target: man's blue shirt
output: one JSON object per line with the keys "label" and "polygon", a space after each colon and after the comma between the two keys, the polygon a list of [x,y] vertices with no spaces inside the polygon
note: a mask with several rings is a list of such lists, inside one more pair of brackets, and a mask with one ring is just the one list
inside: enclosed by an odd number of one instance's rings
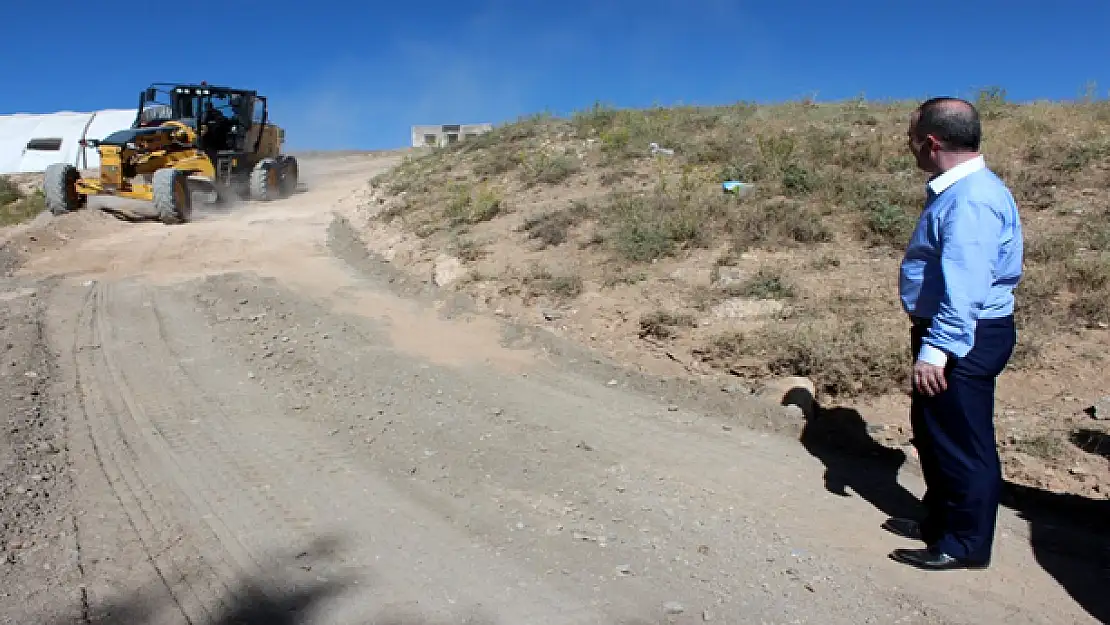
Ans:
{"label": "man's blue shirt", "polygon": [[976,157],[929,181],[927,202],[901,263],[900,294],[904,310],[911,316],[933,320],[918,358],[943,367],[949,354],[963,358],[973,348],[977,319],[1011,316],[1014,309],[1014,291],[1022,275],[1023,251],[1023,234],[1017,207],[1012,195],[1003,182],[985,166],[982,157]]}

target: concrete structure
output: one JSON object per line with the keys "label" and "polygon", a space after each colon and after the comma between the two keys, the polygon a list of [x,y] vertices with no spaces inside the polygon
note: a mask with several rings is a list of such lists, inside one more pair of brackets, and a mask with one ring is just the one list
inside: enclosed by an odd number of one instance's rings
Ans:
{"label": "concrete structure", "polygon": [[454,124],[432,125],[413,125],[412,130],[412,147],[420,147],[443,146],[486,133],[492,130],[492,124],[483,123],[481,124]]}
{"label": "concrete structure", "polygon": [[42,114],[17,114],[0,116],[0,174],[43,172],[48,165],[57,162],[67,162],[81,169],[95,169],[100,165],[96,149],[80,145],[82,141],[88,139],[102,139],[113,132],[130,127],[136,116],[136,109],[113,109],[91,112],[61,112]]}

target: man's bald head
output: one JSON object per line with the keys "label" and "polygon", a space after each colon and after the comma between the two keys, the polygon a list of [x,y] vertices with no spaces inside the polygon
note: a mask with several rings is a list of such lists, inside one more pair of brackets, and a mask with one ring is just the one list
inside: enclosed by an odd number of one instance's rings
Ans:
{"label": "man's bald head", "polygon": [[971,103],[961,99],[949,97],[937,97],[924,102],[915,110],[912,121],[915,134],[921,138],[931,135],[940,142],[945,150],[957,152],[979,152],[981,140],[981,126],[978,112]]}

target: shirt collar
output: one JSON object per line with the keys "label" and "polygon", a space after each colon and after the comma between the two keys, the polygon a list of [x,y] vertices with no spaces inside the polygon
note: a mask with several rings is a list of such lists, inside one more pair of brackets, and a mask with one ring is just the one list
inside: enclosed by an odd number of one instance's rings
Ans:
{"label": "shirt collar", "polygon": [[929,188],[934,195],[938,195],[957,182],[970,174],[985,168],[985,162],[984,157],[980,155],[946,171],[930,180],[928,184]]}

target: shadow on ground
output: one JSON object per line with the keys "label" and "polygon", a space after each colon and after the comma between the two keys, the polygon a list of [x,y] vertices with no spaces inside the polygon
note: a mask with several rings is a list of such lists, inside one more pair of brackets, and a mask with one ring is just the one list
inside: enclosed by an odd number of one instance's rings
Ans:
{"label": "shadow on ground", "polygon": [[1031,545],[1037,562],[1093,617],[1104,623],[1110,623],[1110,509],[1110,501],[1092,499],[1078,495],[1056,493],[1013,483],[1006,481],[1002,504],[1015,511],[1029,524]]}
{"label": "shadow on ground", "polygon": [[[349,592],[375,593],[374,580],[361,580],[359,585],[341,573],[334,558],[340,548],[339,542],[329,538],[323,538],[312,542],[302,550],[270,554],[262,559],[266,571],[257,577],[244,577],[235,581],[223,580],[221,585],[228,589],[222,596],[211,598],[203,608],[204,616],[200,621],[180,618],[174,620],[207,625],[299,625],[316,622],[332,601]],[[130,594],[99,601],[87,597],[80,622],[101,625],[144,625],[164,622],[168,612],[180,616],[177,597],[168,597],[164,587],[152,580],[148,586]],[[493,625],[493,619],[480,614],[471,614],[451,622],[429,619],[417,614],[408,614],[392,610],[383,610],[360,622],[378,625],[454,625],[464,623],[475,625]],[[67,625],[73,621],[67,619],[46,625]]]}
{"label": "shadow on ground", "polygon": [[[1110,621],[1110,501],[1052,492],[1005,481],[1002,504],[1028,523],[1031,549],[1037,562],[1093,617],[1102,622]],[[897,475],[907,458],[904,451],[887,447],[872,438],[861,415],[852,408],[823,408],[810,398],[814,409],[810,410],[799,442],[825,465],[825,487],[834,494],[849,497],[849,488],[888,516],[919,518],[923,510],[918,498],[898,483]],[[1093,430],[1079,430],[1071,436],[1072,442],[1087,453],[1110,457],[1110,436]]]}
{"label": "shadow on ground", "polygon": [[[409,601],[403,606],[375,607],[389,603],[392,593],[383,587],[390,581],[387,576],[377,572],[355,578],[344,574],[338,558],[342,548],[340,542],[331,538],[319,538],[300,550],[283,551],[255,558],[264,570],[259,576],[230,580],[215,580],[189,575],[192,588],[207,586],[209,582],[228,589],[221,597],[211,596],[201,610],[197,608],[196,597],[178,590],[180,596],[169,597],[164,585],[153,579],[144,588],[122,596],[98,600],[85,596],[79,623],[102,625],[150,625],[167,622],[187,622],[197,625],[304,625],[311,623],[340,622],[333,612],[340,595],[347,601],[363,599],[368,615],[340,621],[345,623],[371,625],[499,625],[504,622],[498,620],[483,607],[460,608],[455,616],[447,618],[431,618],[418,612],[419,603]],[[659,625],[670,621],[664,617],[653,621],[634,619],[614,620],[603,625]],[[35,621],[43,625],[68,625],[74,622],[72,617],[57,620],[43,619]],[[183,617],[179,601],[189,601],[193,618]],[[429,595],[441,594],[437,589],[429,588]],[[198,619],[195,614],[198,610],[205,613]]]}
{"label": "shadow on ground", "polygon": [[1096,430],[1083,428],[1075,431],[1070,435],[1069,439],[1075,446],[1089,454],[1100,456],[1104,458],[1110,459],[1110,437],[1107,433]]}
{"label": "shadow on ground", "polygon": [[917,518],[924,510],[917,497],[898,482],[897,475],[907,458],[904,450],[887,447],[874,440],[868,432],[866,422],[856,410],[845,408],[824,408],[812,401],[813,406],[799,440],[809,453],[820,460],[825,465],[824,484],[829,492],[847,497],[849,488],[872,505],[889,516]]}

